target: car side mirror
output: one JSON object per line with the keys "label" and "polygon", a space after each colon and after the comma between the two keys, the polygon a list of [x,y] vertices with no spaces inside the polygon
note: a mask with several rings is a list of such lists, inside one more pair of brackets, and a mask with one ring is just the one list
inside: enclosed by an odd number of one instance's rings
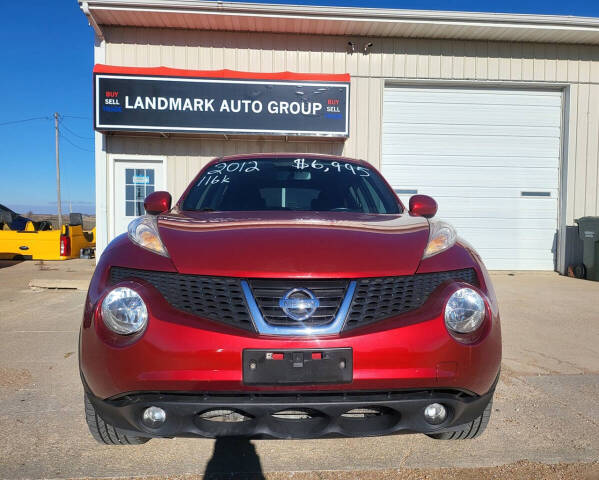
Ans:
{"label": "car side mirror", "polygon": [[144,201],[144,207],[147,213],[151,215],[157,215],[165,212],[171,209],[172,196],[168,192],[164,191],[156,191],[147,196]]}
{"label": "car side mirror", "polygon": [[425,218],[430,218],[434,217],[437,212],[437,203],[432,197],[425,195],[413,195],[409,201],[409,212],[411,215],[424,217]]}

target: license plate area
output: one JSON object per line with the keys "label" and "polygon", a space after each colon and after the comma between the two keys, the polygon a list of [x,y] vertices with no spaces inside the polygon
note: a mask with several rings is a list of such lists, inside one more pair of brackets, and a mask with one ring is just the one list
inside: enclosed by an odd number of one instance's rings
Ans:
{"label": "license plate area", "polygon": [[250,349],[243,350],[243,383],[250,385],[289,385],[350,383],[353,379],[353,353],[351,348],[337,348],[333,349],[304,349],[282,350]]}

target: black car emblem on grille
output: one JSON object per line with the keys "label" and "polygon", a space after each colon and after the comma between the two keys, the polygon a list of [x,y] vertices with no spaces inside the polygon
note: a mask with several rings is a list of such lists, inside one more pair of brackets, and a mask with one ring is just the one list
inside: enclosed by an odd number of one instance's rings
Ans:
{"label": "black car emblem on grille", "polygon": [[319,300],[308,288],[293,288],[285,293],[279,302],[279,306],[288,317],[297,321],[304,321],[311,317],[317,310],[320,304]]}

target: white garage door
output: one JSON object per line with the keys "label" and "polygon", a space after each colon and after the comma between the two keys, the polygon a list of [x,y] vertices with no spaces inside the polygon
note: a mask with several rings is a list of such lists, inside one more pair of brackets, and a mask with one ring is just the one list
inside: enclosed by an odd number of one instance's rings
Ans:
{"label": "white garage door", "polygon": [[448,221],[455,226],[459,234],[478,250],[488,269],[553,270],[552,245],[557,226],[562,92],[555,91],[467,88],[387,87],[384,96],[382,171],[407,206],[410,195],[417,193],[434,196],[439,205],[438,217]]}

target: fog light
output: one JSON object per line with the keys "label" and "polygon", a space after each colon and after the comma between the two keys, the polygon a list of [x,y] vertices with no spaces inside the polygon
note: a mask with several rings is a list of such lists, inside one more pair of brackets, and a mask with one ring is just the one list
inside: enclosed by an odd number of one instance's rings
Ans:
{"label": "fog light", "polygon": [[446,408],[442,405],[438,403],[432,403],[425,408],[424,413],[425,420],[430,424],[435,425],[441,424],[446,418],[447,414]]}
{"label": "fog light", "polygon": [[154,406],[150,406],[144,410],[142,419],[144,424],[148,427],[153,428],[157,428],[165,422],[166,418],[166,412],[162,408]]}

